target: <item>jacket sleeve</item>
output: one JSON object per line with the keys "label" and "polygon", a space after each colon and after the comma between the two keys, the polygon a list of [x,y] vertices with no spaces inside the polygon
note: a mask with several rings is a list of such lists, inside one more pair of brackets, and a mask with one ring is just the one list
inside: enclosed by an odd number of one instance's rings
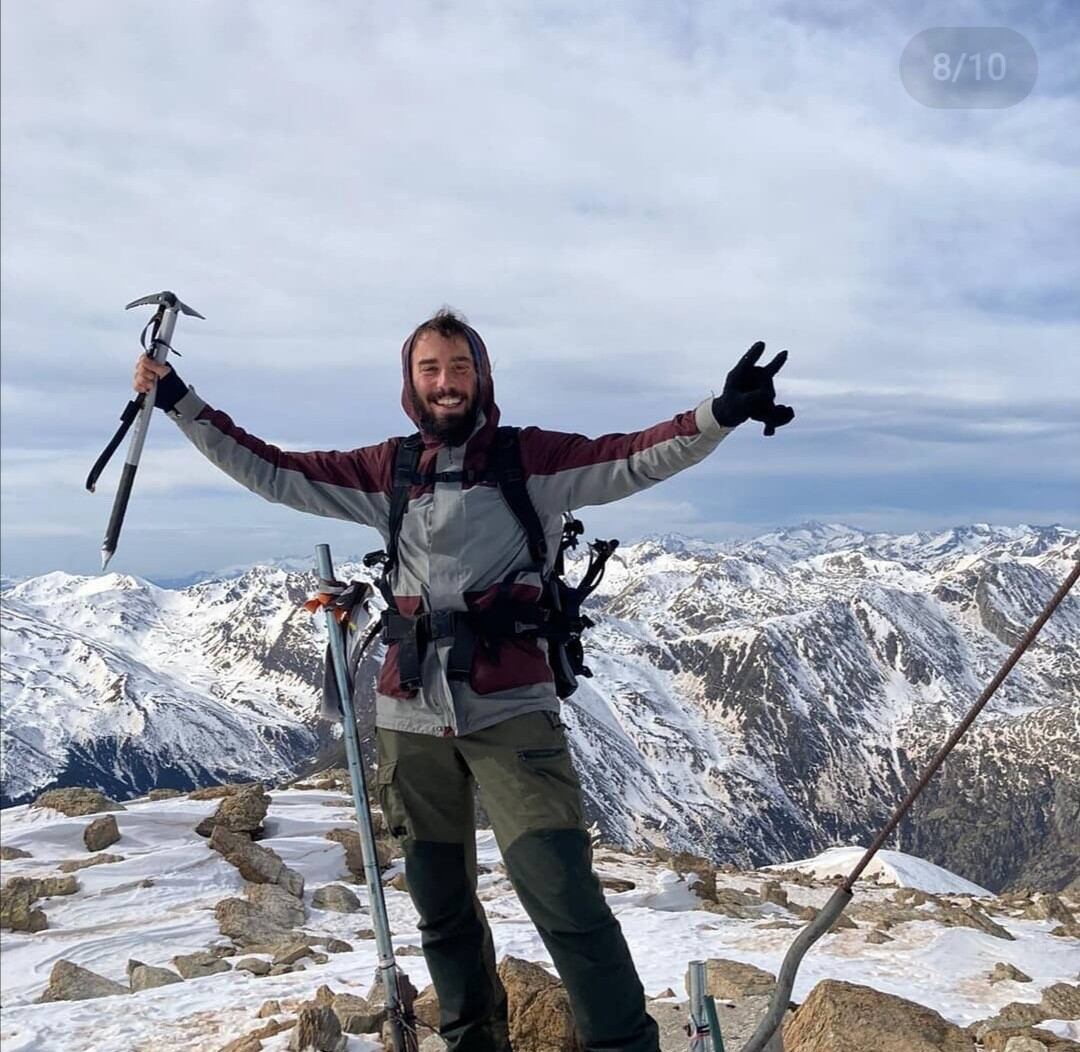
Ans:
{"label": "jacket sleeve", "polygon": [[679,414],[670,420],[638,432],[593,437],[525,428],[521,434],[522,461],[529,493],[537,509],[551,514],[614,501],[647,488],[703,460],[733,428],[719,426],[712,413],[710,397],[694,409]]}
{"label": "jacket sleeve", "polygon": [[251,491],[272,502],[317,515],[350,521],[378,528],[384,535],[387,527],[395,440],[349,451],[289,452],[270,444],[240,429],[224,412],[211,407],[190,387],[167,413],[196,448],[216,466]]}

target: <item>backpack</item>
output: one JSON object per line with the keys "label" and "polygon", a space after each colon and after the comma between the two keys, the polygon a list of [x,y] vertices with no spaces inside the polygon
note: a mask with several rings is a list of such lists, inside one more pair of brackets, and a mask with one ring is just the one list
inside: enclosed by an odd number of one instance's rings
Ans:
{"label": "backpack", "polygon": [[[519,428],[498,427],[488,469],[421,474],[417,471],[423,442],[419,432],[400,441],[394,465],[387,548],[364,556],[365,566],[382,565],[382,572],[377,584],[388,606],[381,616],[381,636],[385,643],[397,642],[402,688],[415,689],[420,685],[420,663],[424,647],[434,639],[453,637],[448,670],[449,678],[468,679],[475,645],[496,649],[500,641],[510,638],[544,638],[558,696],[565,699],[576,691],[578,677],[593,675],[585,662],[582,634],[595,623],[581,611],[582,604],[601,582],[607,560],[618,546],[618,540],[594,540],[589,546],[589,563],[581,580],[575,587],[565,580],[565,552],[575,547],[585,527],[566,511],[560,545],[550,572],[545,574],[548,547],[540,519],[527,492],[521,460]],[[482,611],[429,611],[412,617],[399,613],[390,585],[390,577],[398,561],[398,542],[411,487],[441,481],[494,482],[527,537],[531,564],[508,575],[492,608]],[[540,601],[532,604],[510,599],[510,586],[518,574],[532,570],[540,574],[543,583]]]}

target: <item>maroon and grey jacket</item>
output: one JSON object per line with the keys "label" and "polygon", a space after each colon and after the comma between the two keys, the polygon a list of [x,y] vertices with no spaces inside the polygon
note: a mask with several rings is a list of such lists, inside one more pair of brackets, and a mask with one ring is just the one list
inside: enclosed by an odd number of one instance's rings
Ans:
{"label": "maroon and grey jacket", "polygon": [[[482,609],[492,602],[507,573],[531,565],[526,536],[494,483],[438,482],[413,488],[400,533],[398,562],[390,583],[401,613],[409,615],[424,611]],[[716,423],[709,399],[665,422],[637,432],[592,438],[526,426],[520,433],[520,448],[527,489],[547,534],[550,571],[561,533],[563,511],[612,502],[653,485],[704,459],[731,430]],[[250,435],[188,388],[168,413],[188,438],[216,466],[261,497],[306,512],[375,527],[386,542],[395,457],[400,438],[348,451],[287,452]],[[526,712],[559,708],[543,640],[511,639],[501,644],[496,662],[477,646],[469,682],[446,677],[451,639],[429,644],[422,659],[422,689],[410,693],[401,688],[395,643],[390,645],[377,684],[376,723],[380,727],[418,733],[464,735]],[[499,420],[487,350],[478,334],[469,332],[479,376],[479,411],[474,432],[463,445],[450,447],[425,434],[418,473],[484,471]],[[540,597],[540,575],[522,569],[514,586],[514,597],[533,602]],[[410,370],[411,340],[402,349],[403,409],[416,425]]]}

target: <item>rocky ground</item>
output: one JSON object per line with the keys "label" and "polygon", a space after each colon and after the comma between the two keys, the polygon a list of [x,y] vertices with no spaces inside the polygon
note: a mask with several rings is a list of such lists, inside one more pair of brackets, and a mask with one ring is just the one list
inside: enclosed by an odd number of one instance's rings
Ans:
{"label": "rocky ground", "polygon": [[[4,810],[2,843],[3,1011],[0,1035],[5,1051],[125,1052],[299,1050],[377,1052],[385,1019],[359,845],[342,771],[271,793],[258,784],[217,786],[184,794],[164,789],[122,806],[89,789],[53,790],[28,806]],[[788,1052],[1034,1052],[1080,1050],[1080,903],[1075,896],[1018,892],[998,898],[908,856],[897,855],[859,893],[835,929],[816,946],[802,967],[781,1040]],[[779,963],[792,937],[826,900],[834,886],[821,859],[792,870],[741,871],[686,854],[633,855],[598,843],[595,864],[634,953],[666,1051],[687,1048],[685,974],[689,959],[704,959],[729,1052],[739,1049],[766,1010]],[[559,1052],[578,1048],[564,992],[507,882],[490,832],[479,832],[480,896],[491,919],[517,1052]],[[396,951],[417,992],[416,1013],[425,1052],[438,1052],[437,1001],[430,985],[396,847],[379,829],[379,852]]]}

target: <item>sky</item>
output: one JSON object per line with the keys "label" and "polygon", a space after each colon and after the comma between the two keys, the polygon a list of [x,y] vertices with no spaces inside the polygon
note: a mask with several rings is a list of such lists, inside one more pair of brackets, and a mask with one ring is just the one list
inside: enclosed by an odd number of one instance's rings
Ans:
{"label": "sky", "polygon": [[[399,405],[401,340],[444,303],[460,309],[488,342],[503,422],[595,434],[646,428],[720,391],[727,371],[755,339],[791,353],[776,386],[797,419],[770,439],[753,423],[738,428],[705,463],[625,502],[584,512],[587,534],[630,539],[668,530],[718,540],[814,519],[895,532],[974,522],[1080,525],[1080,31],[1074,4],[792,2],[551,3],[142,2],[45,0],[2,7],[0,567],[4,575],[94,571],[122,459],[119,453],[91,496],[82,482],[126,403],[146,309],[124,313],[125,302],[168,287],[206,316],[177,325],[180,375],[245,429],[288,449],[355,448],[412,430]],[[161,578],[275,557],[304,555],[325,540],[342,556],[378,547],[374,531],[266,504],[209,466],[163,414],[156,414],[113,570]],[[899,58],[917,32],[938,26],[1009,26],[1032,43],[1040,69],[1031,95],[1007,109],[933,109],[915,100],[900,83]]]}

